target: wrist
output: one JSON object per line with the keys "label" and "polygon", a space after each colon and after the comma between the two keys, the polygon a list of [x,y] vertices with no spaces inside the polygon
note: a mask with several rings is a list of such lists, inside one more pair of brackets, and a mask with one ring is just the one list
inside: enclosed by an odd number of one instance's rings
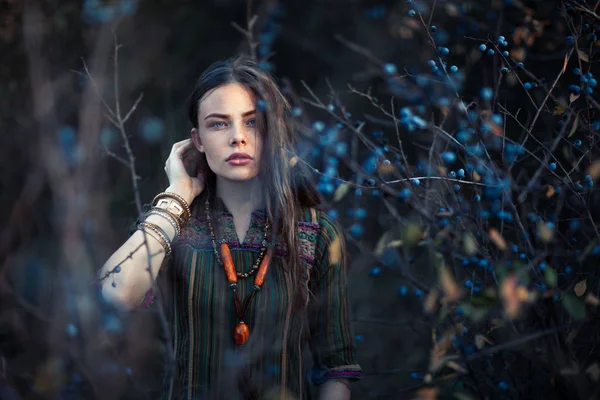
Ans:
{"label": "wrist", "polygon": [[190,188],[186,188],[185,186],[181,185],[171,185],[165,189],[165,192],[168,192],[176,194],[180,196],[187,202],[188,206],[192,203],[195,197],[192,192]]}

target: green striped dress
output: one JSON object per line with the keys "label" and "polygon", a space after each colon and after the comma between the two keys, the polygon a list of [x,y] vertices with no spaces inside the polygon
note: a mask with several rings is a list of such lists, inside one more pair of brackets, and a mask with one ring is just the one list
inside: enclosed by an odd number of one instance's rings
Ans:
{"label": "green striped dress", "polygon": [[[276,245],[270,268],[261,289],[254,297],[245,319],[251,331],[248,341],[241,352],[233,342],[233,333],[238,322],[234,307],[232,294],[222,266],[217,263],[204,213],[204,194],[192,203],[192,217],[173,245],[173,255],[164,263],[158,278],[166,313],[172,327],[173,349],[176,366],[164,380],[163,399],[242,399],[253,398],[248,391],[258,394],[257,398],[314,399],[314,386],[333,378],[360,379],[361,370],[356,361],[353,339],[349,325],[346,291],[346,260],[343,233],[327,214],[319,210],[304,209],[299,219],[299,258],[306,267],[306,281],[311,294],[306,313],[291,311],[289,275],[284,269],[283,256],[288,253],[285,244]],[[253,211],[249,228],[242,244],[238,239],[231,215],[221,199],[216,197],[214,225],[218,226],[217,239],[226,238],[237,270],[249,270],[258,256],[264,231],[265,209]],[[241,302],[252,289],[253,281],[251,277],[237,280]],[[153,291],[147,295],[143,306],[152,306]]]}

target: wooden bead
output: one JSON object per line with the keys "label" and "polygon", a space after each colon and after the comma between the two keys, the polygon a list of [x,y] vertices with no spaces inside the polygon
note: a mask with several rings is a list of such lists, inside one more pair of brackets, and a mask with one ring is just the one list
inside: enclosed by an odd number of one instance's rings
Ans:
{"label": "wooden bead", "polygon": [[250,334],[250,330],[247,324],[243,322],[240,322],[236,327],[234,333],[234,340],[237,345],[242,345],[246,343],[248,339]]}
{"label": "wooden bead", "polygon": [[226,243],[222,243],[220,247],[221,247],[221,255],[223,263],[227,278],[230,283],[237,283],[237,275],[235,267],[229,247]]}
{"label": "wooden bead", "polygon": [[261,261],[260,266],[257,272],[254,282],[254,284],[260,287],[264,282],[265,277],[268,271],[269,266],[272,253],[272,249],[269,249],[266,253],[264,257]]}

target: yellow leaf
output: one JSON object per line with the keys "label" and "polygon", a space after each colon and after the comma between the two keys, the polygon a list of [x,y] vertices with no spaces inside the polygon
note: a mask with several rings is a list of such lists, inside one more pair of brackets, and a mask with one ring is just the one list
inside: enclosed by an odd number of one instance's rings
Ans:
{"label": "yellow leaf", "polygon": [[330,264],[336,264],[340,262],[342,254],[341,249],[341,242],[339,237],[335,237],[335,238],[331,243],[329,247],[329,251],[328,258]]}
{"label": "yellow leaf", "polygon": [[491,228],[489,232],[489,236],[493,243],[501,250],[505,251],[507,248],[507,244],[506,242],[500,233],[496,228]]}
{"label": "yellow leaf", "polygon": [[469,232],[468,232],[464,234],[463,242],[464,250],[467,254],[471,256],[477,253],[478,249],[478,244],[474,236]]}
{"label": "yellow leaf", "polygon": [[555,115],[560,115],[564,114],[565,110],[565,107],[561,106],[562,105],[557,105],[553,110],[552,114]]}
{"label": "yellow leaf", "polygon": [[555,193],[555,189],[553,185],[547,185],[546,192],[546,197],[548,198],[552,197]]}
{"label": "yellow leaf", "polygon": [[574,288],[574,291],[577,296],[581,296],[585,293],[587,284],[586,281],[586,279],[584,279],[576,284]]}
{"label": "yellow leaf", "polygon": [[292,168],[297,164],[298,160],[297,156],[293,156],[289,161],[289,165],[291,169]]}
{"label": "yellow leaf", "polygon": [[475,171],[472,172],[473,179],[477,182],[479,182],[481,180],[481,176]]}
{"label": "yellow leaf", "polygon": [[342,183],[336,190],[333,197],[334,202],[339,202],[347,193],[350,188],[350,184],[346,183]]}

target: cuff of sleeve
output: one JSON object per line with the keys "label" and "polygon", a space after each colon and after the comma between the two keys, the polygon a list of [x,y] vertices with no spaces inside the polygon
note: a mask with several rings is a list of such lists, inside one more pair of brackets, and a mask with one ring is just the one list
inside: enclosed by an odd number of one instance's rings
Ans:
{"label": "cuff of sleeve", "polygon": [[330,368],[314,368],[312,372],[312,376],[311,378],[314,385],[319,385],[330,379],[348,379],[352,381],[356,381],[362,378],[362,371],[361,367],[357,363],[352,365],[347,365]]}

